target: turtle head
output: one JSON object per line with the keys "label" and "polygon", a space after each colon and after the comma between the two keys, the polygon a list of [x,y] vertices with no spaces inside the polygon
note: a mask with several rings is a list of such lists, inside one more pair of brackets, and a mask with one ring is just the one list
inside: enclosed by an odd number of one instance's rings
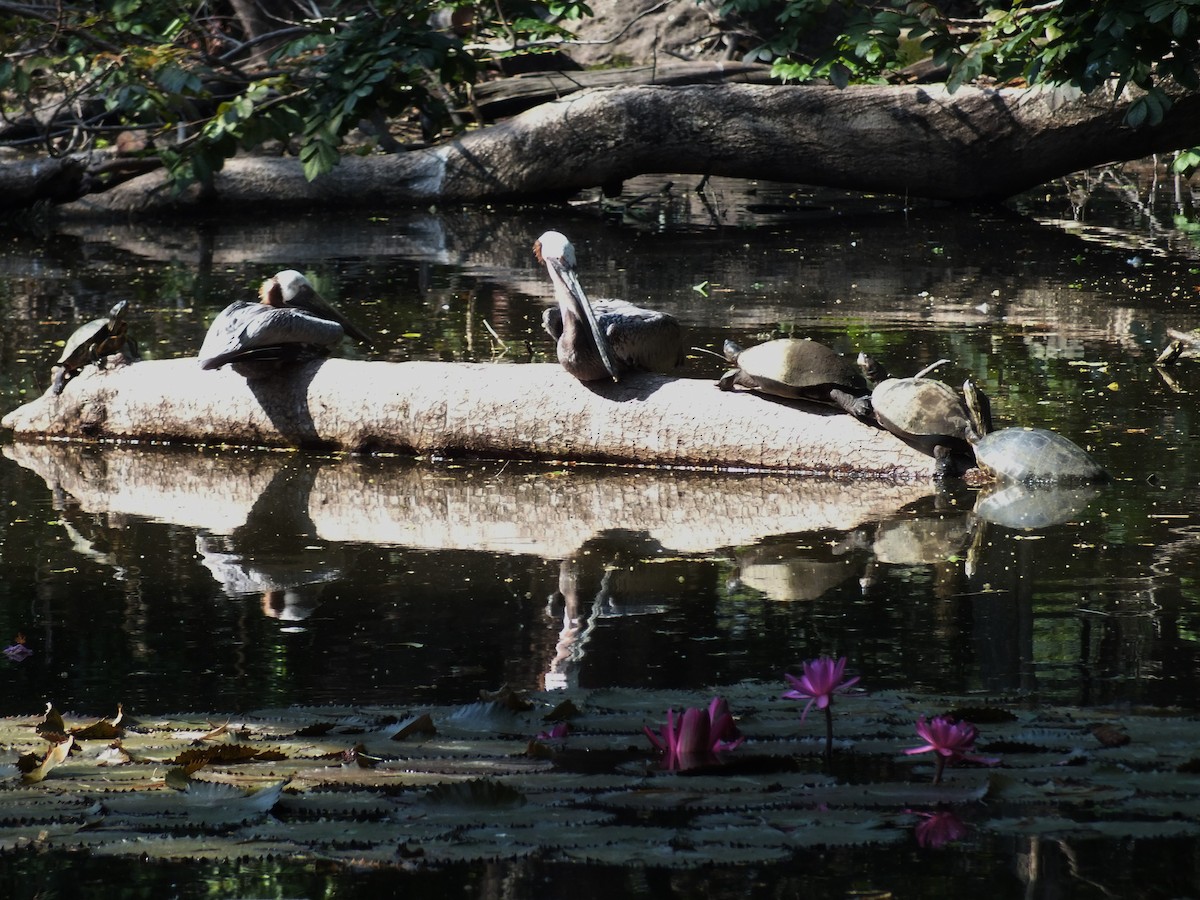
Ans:
{"label": "turtle head", "polygon": [[122,318],[126,312],[129,304],[129,300],[120,300],[112,306],[109,312],[109,317],[114,320]]}
{"label": "turtle head", "polygon": [[968,377],[963,384],[963,394],[972,425],[979,436],[985,436],[993,430],[993,426],[990,400],[987,396],[977,385],[972,377]]}
{"label": "turtle head", "polygon": [[864,352],[859,352],[857,359],[857,364],[862,371],[865,378],[872,384],[877,384],[887,379],[889,375],[884,365],[868,354]]}
{"label": "turtle head", "polygon": [[723,344],[723,352],[726,359],[732,363],[736,363],[738,356],[743,352],[743,348],[733,341],[726,339]]}

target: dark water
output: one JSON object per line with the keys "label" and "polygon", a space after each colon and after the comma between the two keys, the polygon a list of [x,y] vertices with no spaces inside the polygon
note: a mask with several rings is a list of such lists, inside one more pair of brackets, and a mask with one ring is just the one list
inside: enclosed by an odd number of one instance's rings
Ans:
{"label": "dark water", "polygon": [[[907,208],[886,199],[825,197],[763,184],[749,194],[721,184],[703,200],[677,183],[672,201],[625,210],[593,204],[553,208],[328,214],[285,220],[134,226],[64,224],[51,232],[0,232],[0,300],[9,326],[0,337],[0,398],[6,411],[45,389],[56,342],[124,296],[134,302],[136,336],[147,357],[194,355],[213,314],[279,268],[299,268],[358,321],[381,335],[377,358],[541,362],[552,349],[539,327],[550,286],[528,250],[541,230],[559,228],[575,242],[590,295],[623,297],[675,313],[698,348],[789,334],[819,338],[848,353],[867,350],[901,372],[947,357],[946,380],[976,376],[1001,423],[1051,427],[1086,447],[1116,480],[1093,496],[1053,496],[1047,505],[1060,523],[1033,530],[978,524],[975,492],[961,486],[795,483],[772,478],[381,458],[341,458],[230,449],[6,446],[0,466],[0,640],[23,633],[35,654],[19,664],[0,661],[0,715],[31,714],[47,703],[93,716],[113,711],[239,711],[284,704],[470,702],[486,687],[637,686],[681,690],[777,676],[785,667],[821,654],[846,655],[866,686],[946,693],[977,692],[1063,705],[1195,707],[1200,669],[1200,527],[1195,520],[1197,366],[1185,360],[1166,381],[1151,364],[1173,328],[1198,325],[1200,255],[1183,226],[1190,207],[1142,168],[1054,189],[1002,209]],[[1178,896],[1198,893],[1195,842],[1092,842],[1081,848],[984,838],[936,855],[915,848],[812,854],[792,865],[714,874],[599,871],[595,890],[647,896],[710,890],[731,896],[843,895],[854,890],[937,896],[982,889],[993,895]],[[444,880],[396,872],[349,875],[256,866],[152,867],[144,893],[161,897],[161,876],[187,897],[224,878],[230,893],[314,895],[336,885],[404,884],[408,892],[442,892]],[[506,878],[528,895],[558,896],[579,870],[523,865],[455,871],[470,895],[501,896]],[[1143,875],[1176,852],[1192,861],[1179,877],[1148,890]],[[18,856],[0,861],[4,882],[36,877],[36,863]],[[697,351],[683,374],[715,379],[723,364]],[[645,179],[626,194],[656,191],[661,181]],[[107,863],[76,861],[93,878]]]}

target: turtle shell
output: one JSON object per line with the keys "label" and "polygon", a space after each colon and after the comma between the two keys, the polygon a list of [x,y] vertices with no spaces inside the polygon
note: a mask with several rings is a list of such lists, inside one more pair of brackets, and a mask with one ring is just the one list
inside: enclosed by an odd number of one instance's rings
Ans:
{"label": "turtle shell", "polygon": [[1085,451],[1065,437],[1046,429],[1013,427],[989,433],[977,442],[974,448],[977,464],[986,474],[1000,481],[1032,483],[1077,484],[1105,482],[1108,478],[1104,469],[1097,465]]}
{"label": "turtle shell", "polygon": [[73,332],[66,342],[58,363],[70,369],[79,369],[92,359],[119,351],[123,341],[127,324],[124,316],[128,305],[128,301],[120,301],[111,308],[110,316],[94,319],[82,325]]}
{"label": "turtle shell", "polygon": [[[777,396],[830,402],[829,391],[833,387],[851,393],[866,395],[869,389],[858,367],[845,357],[819,342],[802,339],[777,339],[738,351],[735,344],[732,360],[742,372],[737,382]],[[725,350],[729,356],[730,344]]]}
{"label": "turtle shell", "polygon": [[871,396],[876,419],[884,428],[929,453],[940,444],[962,451],[969,451],[969,442],[976,436],[967,411],[955,390],[945,383],[935,379],[911,377],[887,379],[876,386]]}

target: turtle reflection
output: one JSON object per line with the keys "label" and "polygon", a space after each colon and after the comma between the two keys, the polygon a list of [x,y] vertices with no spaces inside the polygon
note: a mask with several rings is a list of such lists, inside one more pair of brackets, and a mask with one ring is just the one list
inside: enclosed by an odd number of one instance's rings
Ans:
{"label": "turtle reflection", "polygon": [[987,522],[1015,529],[1033,529],[1050,527],[1064,523],[1079,516],[1102,490],[1096,485],[1059,486],[1055,485],[1033,485],[1015,482],[985,488],[980,491],[974,509],[975,515]]}
{"label": "turtle reflection", "polygon": [[743,586],[760,592],[773,600],[785,602],[813,601],[845,582],[859,576],[860,564],[854,551],[861,549],[866,542],[865,532],[857,531],[847,535],[810,535],[806,546],[798,547],[795,538],[785,542],[775,541],[759,544],[735,553],[736,567],[728,587],[732,592]]}
{"label": "turtle reflection", "polygon": [[969,510],[952,508],[916,516],[885,521],[878,524],[870,547],[872,558],[861,579],[864,593],[870,591],[878,579],[880,568],[884,566],[911,567],[927,567],[933,570],[935,594],[940,597],[948,596],[957,590],[965,549],[971,544],[972,522]]}

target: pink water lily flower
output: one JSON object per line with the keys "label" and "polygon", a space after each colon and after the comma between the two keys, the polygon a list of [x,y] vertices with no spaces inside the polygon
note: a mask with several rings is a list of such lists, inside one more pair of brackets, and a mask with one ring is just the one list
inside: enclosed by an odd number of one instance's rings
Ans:
{"label": "pink water lily flower", "polygon": [[945,763],[966,760],[987,765],[995,765],[999,759],[977,756],[972,753],[979,730],[969,722],[960,722],[946,716],[936,716],[927,722],[922,715],[916,723],[916,730],[919,736],[926,741],[924,745],[906,750],[906,756],[931,751],[937,753],[937,766],[933,782],[939,784]]}
{"label": "pink water lily flower", "polygon": [[804,671],[800,677],[785,673],[785,678],[794,689],[781,694],[784,699],[808,700],[801,716],[802,723],[815,702],[820,710],[828,708],[835,693],[842,693],[860,681],[858,675],[843,681],[843,675],[846,663],[846,657],[842,657],[835,661],[829,657],[821,657],[814,660],[806,661],[803,665]]}
{"label": "pink water lily flower", "polygon": [[716,761],[716,754],[737,748],[745,740],[738,730],[724,698],[714,697],[707,710],[699,708],[686,708],[676,720],[674,709],[668,710],[666,727],[658,735],[647,726],[643,729],[654,747],[664,753],[664,767],[671,769],[684,769]]}

